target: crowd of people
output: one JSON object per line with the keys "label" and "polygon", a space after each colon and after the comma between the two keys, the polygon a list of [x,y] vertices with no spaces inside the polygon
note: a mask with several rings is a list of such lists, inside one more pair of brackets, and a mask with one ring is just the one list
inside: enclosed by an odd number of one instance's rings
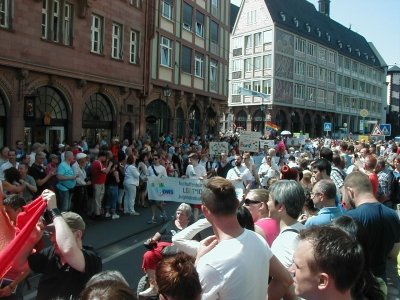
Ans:
{"label": "crowd of people", "polygon": [[[213,156],[209,155],[209,142],[199,138],[177,139],[170,133],[151,143],[148,137],[133,141],[115,139],[89,149],[84,139],[71,145],[59,144],[50,153],[43,144],[34,143],[28,155],[21,141],[17,141],[16,148],[4,147],[0,150],[0,176],[4,198],[1,202],[1,221],[8,226],[17,226],[17,217],[31,201],[40,196],[46,204],[46,224],[39,222],[16,256],[11,267],[1,281],[0,298],[21,299],[20,284],[32,270],[43,274],[39,283],[37,299],[130,299],[157,296],[161,299],[268,299],[320,299],[324,297],[343,299],[386,299],[386,263],[389,256],[400,261],[400,220],[396,212],[400,199],[400,148],[392,141],[377,142],[306,139],[304,145],[288,147],[284,138],[278,139],[273,147],[265,147],[256,152],[241,152],[237,138],[227,138],[229,150]],[[149,278],[149,287],[136,296],[120,273],[113,271],[101,272],[101,258],[91,249],[87,249],[82,242],[87,217],[97,221],[118,219],[122,214],[135,216],[145,207],[150,207],[152,217],[147,223],[158,224],[157,209],[164,226],[148,240],[149,250],[144,254],[142,268]],[[204,181],[200,204],[180,204],[174,219],[168,223],[162,200],[148,198],[147,181],[150,176],[187,178]],[[45,232],[51,240],[50,247],[43,248],[41,240]],[[14,237],[2,235],[0,251]]]}

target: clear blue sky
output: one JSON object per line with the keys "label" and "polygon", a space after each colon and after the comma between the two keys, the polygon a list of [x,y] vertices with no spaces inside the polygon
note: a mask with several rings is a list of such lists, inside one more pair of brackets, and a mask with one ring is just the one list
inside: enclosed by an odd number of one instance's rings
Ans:
{"label": "clear blue sky", "polygon": [[[330,17],[336,21],[347,27],[351,26],[352,30],[364,36],[368,42],[372,42],[375,46],[385,61],[387,65],[393,65],[396,63],[400,67],[400,0],[384,0],[380,1],[374,0],[331,0],[330,7]],[[242,0],[231,0],[231,3],[239,6]],[[318,0],[309,0],[315,6],[318,10]]]}

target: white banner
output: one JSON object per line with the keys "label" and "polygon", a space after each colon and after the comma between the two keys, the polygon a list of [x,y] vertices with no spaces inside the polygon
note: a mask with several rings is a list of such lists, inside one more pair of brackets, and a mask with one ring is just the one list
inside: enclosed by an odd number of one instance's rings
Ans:
{"label": "white banner", "polygon": [[201,195],[203,188],[204,184],[204,180],[194,179],[185,179],[173,177],[159,177],[150,176],[148,179],[147,186],[148,196],[149,200],[164,201],[170,201],[182,203],[183,202],[190,204],[201,204]]}
{"label": "white banner", "polygon": [[275,146],[275,141],[273,140],[259,140],[259,142],[260,146],[259,146],[262,150],[266,145],[270,150],[270,148],[274,148]]}
{"label": "white banner", "polygon": [[258,152],[259,148],[259,140],[261,136],[262,135],[258,132],[247,131],[243,131],[240,133],[239,144],[239,150],[241,151]]}
{"label": "white banner", "polygon": [[209,145],[209,153],[211,156],[218,155],[222,153],[229,154],[229,146],[227,142],[210,142]]}

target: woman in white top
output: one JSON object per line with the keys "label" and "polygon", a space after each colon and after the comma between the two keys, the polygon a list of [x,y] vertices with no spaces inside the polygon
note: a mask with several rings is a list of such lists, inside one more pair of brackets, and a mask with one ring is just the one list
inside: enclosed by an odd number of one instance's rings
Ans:
{"label": "woman in white top", "polygon": [[136,212],[134,207],[135,203],[137,186],[139,185],[139,178],[140,174],[138,170],[135,165],[135,159],[133,155],[129,155],[127,159],[125,170],[124,187],[125,191],[124,208],[124,214],[137,215],[141,215],[137,212]]}

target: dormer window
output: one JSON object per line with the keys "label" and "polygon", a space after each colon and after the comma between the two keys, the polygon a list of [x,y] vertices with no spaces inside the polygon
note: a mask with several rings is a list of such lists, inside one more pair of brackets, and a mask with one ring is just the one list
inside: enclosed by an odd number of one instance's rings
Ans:
{"label": "dormer window", "polygon": [[351,53],[352,49],[350,45],[348,43],[347,47],[349,52]]}
{"label": "dormer window", "polygon": [[367,61],[369,57],[367,53],[364,53],[364,56]]}
{"label": "dormer window", "polygon": [[359,49],[355,49],[356,52],[359,57],[360,57],[361,54]]}
{"label": "dormer window", "polygon": [[306,28],[307,32],[310,32],[311,30],[311,25],[310,27],[309,23],[306,23]]}
{"label": "dormer window", "polygon": [[340,47],[342,50],[343,45],[341,41],[342,40],[338,40],[339,49]]}
{"label": "dormer window", "polygon": [[321,32],[319,28],[316,29],[318,37],[321,37]]}
{"label": "dormer window", "polygon": [[374,64],[375,62],[375,57],[373,56],[371,56],[371,59]]}
{"label": "dormer window", "polygon": [[330,42],[331,41],[331,37],[329,33],[327,31],[326,36],[328,41]]}
{"label": "dormer window", "polygon": [[299,27],[299,20],[295,17],[294,16],[293,21],[296,27]]}
{"label": "dormer window", "polygon": [[286,20],[286,16],[281,10],[280,14],[282,21],[285,21]]}

